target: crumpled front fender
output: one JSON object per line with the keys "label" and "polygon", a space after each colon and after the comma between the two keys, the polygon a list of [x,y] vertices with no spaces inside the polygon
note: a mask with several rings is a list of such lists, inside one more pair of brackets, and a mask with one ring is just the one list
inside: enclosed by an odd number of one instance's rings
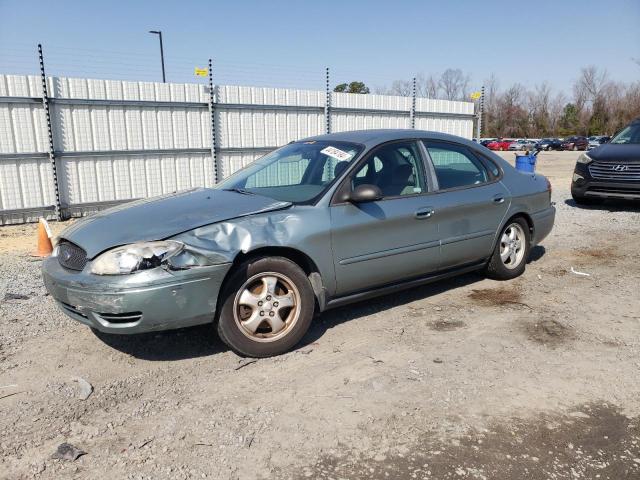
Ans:
{"label": "crumpled front fender", "polygon": [[281,247],[292,249],[302,253],[311,259],[318,268],[325,287],[330,291],[334,287],[335,276],[331,246],[329,213],[327,209],[309,206],[283,211],[271,212],[234,219],[197,228],[171,238],[185,244],[189,250],[205,257],[210,264],[216,264],[233,262],[240,253],[246,254],[262,248]]}

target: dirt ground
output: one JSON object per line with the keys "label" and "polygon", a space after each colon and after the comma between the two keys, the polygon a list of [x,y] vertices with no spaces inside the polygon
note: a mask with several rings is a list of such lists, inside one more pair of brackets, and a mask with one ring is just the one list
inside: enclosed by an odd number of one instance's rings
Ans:
{"label": "dirt ground", "polygon": [[[576,153],[541,153],[538,170],[551,178],[558,213],[554,231],[532,254],[524,276],[509,282],[495,282],[474,274],[335,310],[321,316],[298,350],[279,357],[255,361],[241,358],[226,349],[208,326],[141,336],[97,336],[58,311],[39,279],[39,263],[27,255],[34,248],[34,226],[0,227],[0,478],[265,479],[313,478],[334,479],[640,479],[640,204],[608,203],[599,208],[579,208],[570,201],[569,186]],[[63,441],[87,452],[74,461],[51,458]]]}

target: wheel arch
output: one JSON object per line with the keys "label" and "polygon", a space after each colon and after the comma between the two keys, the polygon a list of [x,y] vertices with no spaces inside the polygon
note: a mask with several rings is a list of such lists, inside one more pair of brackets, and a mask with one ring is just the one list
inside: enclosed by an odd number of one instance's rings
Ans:
{"label": "wheel arch", "polygon": [[[318,312],[324,310],[326,303],[326,292],[320,271],[316,263],[310,256],[298,249],[292,247],[280,246],[257,247],[259,248],[245,252],[239,252],[234,259],[230,268],[226,275],[221,285],[220,292],[224,292],[228,281],[231,276],[241,264],[255,258],[270,257],[276,256],[285,258],[291,261],[300,267],[305,273],[309,279],[316,301],[316,308]],[[220,302],[217,302],[216,313],[216,321],[218,317]]]}
{"label": "wheel arch", "polygon": [[500,235],[502,231],[505,227],[510,222],[516,218],[523,218],[528,226],[530,237],[530,242],[532,242],[534,237],[535,228],[533,220],[531,216],[525,211],[515,211],[510,213],[510,214],[502,224],[501,224],[499,229],[496,233],[494,244],[494,250],[500,239]]}
{"label": "wheel arch", "polygon": [[510,221],[518,217],[523,218],[526,222],[529,228],[530,238],[533,239],[534,231],[534,223],[532,217],[526,212],[522,211],[522,212],[515,213],[510,216],[503,226],[503,227]]}

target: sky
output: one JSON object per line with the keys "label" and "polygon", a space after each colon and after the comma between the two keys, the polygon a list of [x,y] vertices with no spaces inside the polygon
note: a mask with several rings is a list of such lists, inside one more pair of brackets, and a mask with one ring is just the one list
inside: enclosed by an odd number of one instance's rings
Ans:
{"label": "sky", "polygon": [[394,79],[410,79],[417,74],[438,74],[447,68],[459,68],[472,76],[472,88],[477,88],[494,72],[502,89],[518,82],[528,87],[547,81],[556,89],[569,93],[581,67],[593,65],[606,69],[613,80],[629,82],[640,79],[640,67],[632,58],[640,59],[640,0],[544,0],[523,2],[499,0],[416,1],[400,0],[303,1],[285,0],[255,1],[154,1],[0,0],[0,74],[38,73],[37,44],[43,45],[47,75],[161,81],[159,38],[148,30],[162,30],[168,82],[207,82],[193,75],[194,67],[205,67],[208,58],[213,58],[216,83],[324,89],[325,67],[330,67],[332,85],[360,79],[372,88],[388,86]]}

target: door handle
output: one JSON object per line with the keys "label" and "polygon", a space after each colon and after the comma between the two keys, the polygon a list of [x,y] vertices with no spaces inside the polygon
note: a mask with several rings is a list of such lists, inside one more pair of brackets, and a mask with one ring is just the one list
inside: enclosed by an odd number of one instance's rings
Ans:
{"label": "door handle", "polygon": [[495,195],[493,198],[493,202],[497,204],[501,204],[504,203],[505,199],[503,195]]}
{"label": "door handle", "polygon": [[430,207],[425,207],[427,208],[422,208],[417,210],[414,214],[415,219],[424,219],[429,218],[435,213],[434,209]]}

